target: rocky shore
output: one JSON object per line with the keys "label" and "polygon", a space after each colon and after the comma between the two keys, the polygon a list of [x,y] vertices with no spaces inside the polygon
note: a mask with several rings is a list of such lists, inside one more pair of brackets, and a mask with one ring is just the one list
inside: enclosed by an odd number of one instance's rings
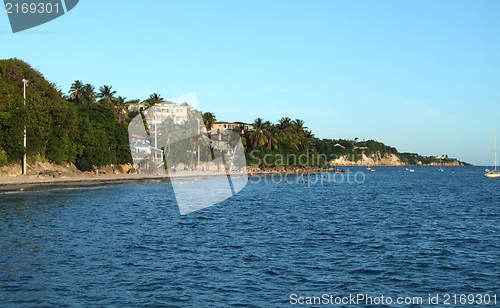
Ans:
{"label": "rocky shore", "polygon": [[[119,165],[109,165],[98,168],[94,166],[91,171],[83,172],[77,169],[75,165],[71,163],[56,164],[52,163],[44,163],[39,162],[27,166],[27,176],[30,176],[38,178],[66,178],[88,176],[99,174],[103,175],[110,174],[134,174],[136,173],[131,164]],[[22,173],[22,167],[18,164],[14,164],[9,166],[0,167],[0,177],[11,177],[20,176]]]}
{"label": "rocky shore", "polygon": [[247,168],[248,174],[272,173],[292,173],[296,174],[301,173],[326,172],[347,172],[347,170],[336,168],[322,168],[306,166],[267,166],[263,165],[261,166],[252,166]]}

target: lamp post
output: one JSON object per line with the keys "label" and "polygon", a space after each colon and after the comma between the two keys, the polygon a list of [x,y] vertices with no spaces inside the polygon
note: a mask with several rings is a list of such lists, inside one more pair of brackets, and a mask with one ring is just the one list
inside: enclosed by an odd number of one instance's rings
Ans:
{"label": "lamp post", "polygon": [[[26,148],[27,139],[26,136],[26,123],[24,126],[24,133],[23,144],[24,146],[23,151],[22,170],[22,174],[25,175],[27,174],[27,167]],[[25,79],[22,79],[22,80],[24,84],[24,96],[23,94],[24,100],[24,108],[26,105],[26,83],[29,81]]]}
{"label": "lamp post", "polygon": [[[199,140],[198,138],[197,155],[198,153],[197,162],[197,168],[200,169],[200,149]],[[199,139],[200,129],[200,121],[197,117],[197,129],[198,137]]]}

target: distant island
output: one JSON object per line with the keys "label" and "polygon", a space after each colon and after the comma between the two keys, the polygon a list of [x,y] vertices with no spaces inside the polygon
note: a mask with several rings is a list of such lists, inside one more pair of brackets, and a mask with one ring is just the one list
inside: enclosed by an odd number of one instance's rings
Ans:
{"label": "distant island", "polygon": [[[130,121],[151,106],[164,101],[160,94],[154,93],[144,100],[136,99],[130,100],[117,94],[110,85],[102,85],[97,92],[93,85],[76,80],[68,91],[64,92],[45,79],[43,75],[24,61],[17,59],[0,60],[0,175],[14,175],[20,172],[18,167],[24,154],[23,137],[25,126],[27,131],[27,143],[26,152],[30,174],[44,173],[33,166],[48,164],[66,166],[73,172],[93,172],[99,169],[117,173],[135,173],[131,154],[127,127]],[[430,166],[434,165],[465,166],[471,165],[446,155],[426,157],[413,153],[400,153],[394,148],[374,140],[367,141],[335,139],[320,139],[315,137],[302,120],[283,117],[276,124],[259,118],[252,123],[217,121],[216,115],[206,111],[202,115],[207,133],[215,140],[223,141],[225,129],[240,133],[248,166],[308,166],[312,167],[366,165],[392,166],[413,165]],[[28,80],[25,104],[23,97],[24,79]],[[187,112],[186,121],[195,121],[191,113]]]}

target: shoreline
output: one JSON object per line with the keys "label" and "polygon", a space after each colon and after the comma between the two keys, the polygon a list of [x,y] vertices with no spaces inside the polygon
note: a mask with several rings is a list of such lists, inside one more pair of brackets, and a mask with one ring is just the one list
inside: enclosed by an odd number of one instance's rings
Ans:
{"label": "shoreline", "polygon": [[[109,174],[87,175],[71,177],[43,178],[31,175],[25,176],[20,175],[16,176],[0,176],[0,193],[16,191],[21,191],[33,189],[41,189],[52,186],[64,187],[79,186],[87,186],[107,184],[113,184],[128,183],[137,181],[169,180],[177,178],[194,178],[216,176],[225,176],[226,173],[189,172],[188,172],[182,172],[171,175],[155,175],[121,174]],[[247,173],[248,177],[271,174],[286,173],[293,173],[293,171],[256,171]],[[348,170],[341,171],[337,169],[336,171],[331,170],[327,171],[318,170],[302,171],[304,173],[339,172],[351,172]],[[373,166],[377,168],[383,167],[396,168],[403,168],[408,166]],[[366,166],[341,166],[344,167],[364,168]],[[414,167],[437,167],[435,166],[411,166]],[[463,166],[447,166],[450,167],[465,167]],[[242,173],[233,173],[237,175]]]}
{"label": "shoreline", "polygon": [[[172,175],[152,175],[130,174],[109,174],[87,175],[83,175],[71,177],[43,178],[31,175],[25,176],[21,175],[15,176],[0,176],[0,193],[16,191],[21,191],[52,186],[66,187],[69,186],[87,186],[107,184],[111,184],[128,183],[138,181],[169,180],[179,178],[195,178],[217,176],[226,176],[226,173],[189,172],[180,172]],[[237,175],[242,173],[233,173]]]}
{"label": "shoreline", "polygon": [[39,188],[51,186],[84,186],[97,185],[111,183],[122,183],[135,181],[168,179],[168,176],[137,175],[125,174],[114,174],[110,175],[102,175],[84,176],[70,177],[48,178],[38,178],[34,176],[6,176],[0,177],[0,192],[17,191],[21,191],[32,188]]}

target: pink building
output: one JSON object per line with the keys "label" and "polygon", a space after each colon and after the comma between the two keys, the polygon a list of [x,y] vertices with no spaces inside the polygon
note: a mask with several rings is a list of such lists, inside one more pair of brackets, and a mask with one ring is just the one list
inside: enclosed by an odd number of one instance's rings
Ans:
{"label": "pink building", "polygon": [[220,134],[227,130],[231,130],[240,126],[243,125],[245,131],[250,131],[252,130],[252,126],[253,125],[242,122],[232,122],[222,121],[219,121],[215,122],[211,130],[211,134]]}

